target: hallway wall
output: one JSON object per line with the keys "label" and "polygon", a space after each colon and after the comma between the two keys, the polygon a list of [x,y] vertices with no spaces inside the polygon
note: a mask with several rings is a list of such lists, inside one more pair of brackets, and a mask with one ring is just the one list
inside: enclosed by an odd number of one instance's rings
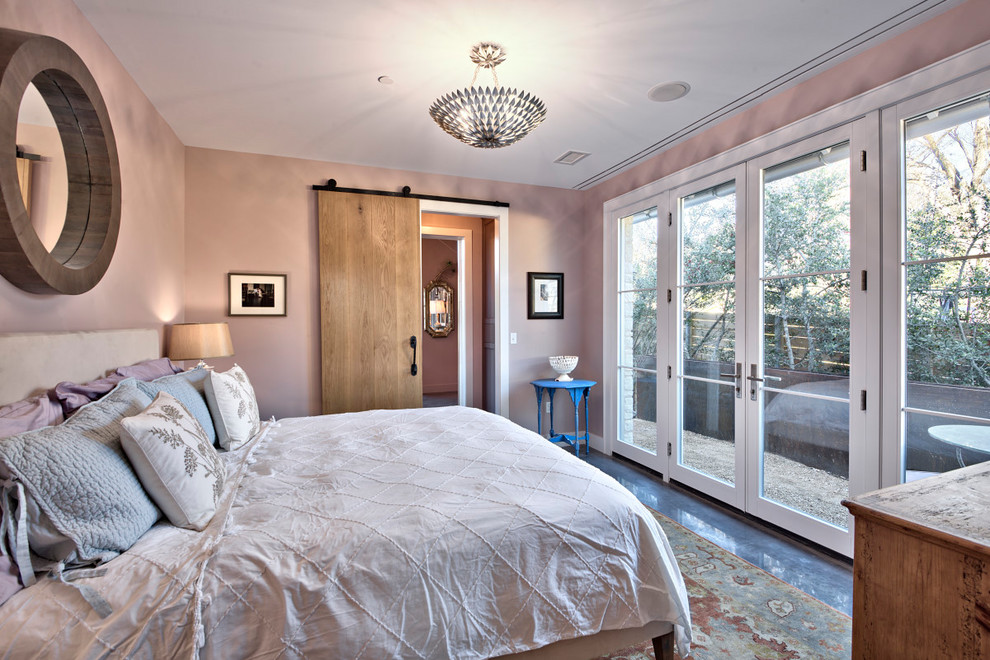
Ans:
{"label": "hallway wall", "polygon": [[[459,331],[464,320],[458,318],[455,311],[455,328],[445,337],[434,337],[424,330],[422,337],[422,353],[421,364],[423,383],[423,394],[458,392],[458,347]],[[423,238],[422,243],[422,281],[424,287],[440,272],[448,261],[453,262],[453,270],[449,270],[440,278],[454,289],[455,299],[462,293],[458,291],[456,269],[460,267],[457,257],[458,241]],[[424,316],[429,312],[424,309]]]}

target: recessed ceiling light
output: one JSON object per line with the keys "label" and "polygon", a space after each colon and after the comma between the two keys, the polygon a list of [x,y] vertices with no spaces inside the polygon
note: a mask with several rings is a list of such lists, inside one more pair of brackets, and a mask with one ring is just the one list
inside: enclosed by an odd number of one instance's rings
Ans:
{"label": "recessed ceiling light", "polygon": [[678,81],[659,84],[650,89],[648,93],[648,98],[653,101],[658,102],[669,102],[684,97],[691,89],[689,83]]}
{"label": "recessed ceiling light", "polygon": [[394,83],[393,79],[386,75],[382,75],[377,78],[378,82],[384,85],[390,85]]}
{"label": "recessed ceiling light", "polygon": [[571,150],[558,157],[554,162],[555,163],[569,165],[573,165],[579,161],[590,155],[590,153]]}

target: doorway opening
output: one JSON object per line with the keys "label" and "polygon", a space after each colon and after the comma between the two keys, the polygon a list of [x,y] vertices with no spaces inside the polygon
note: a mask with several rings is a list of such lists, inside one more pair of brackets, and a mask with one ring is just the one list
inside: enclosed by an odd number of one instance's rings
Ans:
{"label": "doorway opening", "polygon": [[453,329],[445,336],[433,336],[424,331],[421,363],[424,389],[423,407],[458,405],[480,408],[492,412],[500,412],[498,392],[499,382],[496,334],[496,315],[497,285],[495,264],[497,260],[496,218],[471,215],[429,212],[424,208],[422,215],[422,254],[424,297],[424,326],[430,319],[425,287],[438,278],[454,290]]}
{"label": "doorway opening", "polygon": [[[424,288],[424,313],[426,330],[423,336],[421,362],[423,385],[423,407],[436,407],[467,404],[466,379],[460,372],[466,367],[464,340],[471,332],[471,319],[469,314],[460,313],[466,308],[465,283],[471,273],[465,273],[464,245],[465,237],[440,238],[424,233],[422,237],[422,280]],[[431,288],[436,285],[447,285],[454,291],[454,300],[432,300]],[[433,325],[443,329],[439,332],[431,331]],[[433,323],[432,319],[443,319],[442,324]]]}

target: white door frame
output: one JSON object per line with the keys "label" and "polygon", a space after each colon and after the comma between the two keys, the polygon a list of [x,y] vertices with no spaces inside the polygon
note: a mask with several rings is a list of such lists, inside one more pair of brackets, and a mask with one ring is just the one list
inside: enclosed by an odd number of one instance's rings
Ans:
{"label": "white door frame", "polygon": [[[457,286],[456,298],[457,340],[457,356],[458,406],[475,406],[474,377],[474,359],[476,343],[474,318],[475,300],[472,294],[474,285],[473,270],[473,230],[457,228],[421,226],[421,239],[455,240],[457,244],[457,266],[456,270]],[[428,284],[424,277],[423,287]]]}
{"label": "white door frame", "polygon": [[495,306],[495,378],[496,386],[495,413],[505,417],[509,416],[509,393],[510,375],[509,371],[508,288],[508,255],[509,208],[505,207],[434,200],[420,200],[420,213],[431,213],[486,218],[493,218],[495,223],[495,253],[494,268]]}
{"label": "white door frame", "polygon": [[[662,308],[661,322],[667,323],[666,332],[672,349],[668,364],[672,367],[673,377],[667,381],[664,396],[667,405],[666,418],[675,422],[666,425],[672,447],[666,470],[672,478],[684,484],[707,493],[741,510],[745,510],[746,459],[746,397],[737,395],[734,399],[734,479],[732,484],[725,483],[699,470],[681,463],[683,418],[683,317],[681,275],[683,219],[680,198],[731,181],[736,185],[736,254],[734,274],[735,288],[735,362],[741,362],[746,344],[746,291],[749,284],[749,275],[746,270],[746,202],[749,191],[746,184],[747,173],[745,163],[725,169],[670,190],[667,211],[672,214],[670,224],[666,227],[661,226],[661,231],[667,230],[666,252],[660,262],[665,264],[663,274],[658,273],[658,286],[662,283],[673,291],[671,303]],[[727,379],[724,386],[729,387],[732,381]]]}
{"label": "white door frame", "polygon": [[[617,222],[622,218],[656,207],[658,215],[666,206],[666,192],[659,194],[651,194],[632,199],[626,198],[627,203],[620,207],[605,208],[602,239],[606,255],[616,255],[604,261],[603,284],[603,363],[605,370],[602,376],[603,391],[609,394],[603,399],[603,451],[608,455],[616,453],[662,474],[665,481],[669,481],[663,426],[658,420],[657,449],[652,453],[633,444],[619,441],[621,418],[617,395],[619,388],[619,315],[620,299],[618,295],[621,264],[618,259],[619,249],[619,235]],[[657,349],[657,395],[656,408],[658,415],[663,407],[659,398],[662,387],[660,372],[661,366],[667,364],[666,342],[659,342]],[[662,253],[659,232],[657,247],[658,259]],[[658,303],[658,333],[660,329],[660,307]]]}

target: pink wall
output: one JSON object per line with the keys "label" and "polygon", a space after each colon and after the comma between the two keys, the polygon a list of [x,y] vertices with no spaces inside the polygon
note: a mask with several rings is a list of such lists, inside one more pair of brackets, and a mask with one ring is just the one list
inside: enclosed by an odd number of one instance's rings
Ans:
{"label": "pink wall", "polygon": [[[186,148],[186,321],[224,320],[226,312],[226,274],[231,271],[288,273],[288,316],[283,318],[229,317],[236,357],[213,362],[222,370],[237,360],[245,369],[255,385],[263,415],[294,416],[320,412],[320,368],[316,193],[310,187],[332,176],[342,187],[397,190],[408,184],[414,192],[510,202],[508,288],[510,300],[508,314],[509,330],[519,333],[519,344],[510,347],[510,418],[535,429],[535,400],[529,380],[554,374],[545,360],[550,355],[580,351],[587,322],[600,324],[600,307],[586,307],[588,280],[593,282],[599,275],[583,266],[583,255],[600,248],[600,236],[582,231],[586,194],[582,192],[439,175],[197,148]],[[567,279],[567,318],[562,321],[530,321],[526,320],[525,273],[532,270],[562,271]]]}
{"label": "pink wall", "polygon": [[[985,0],[970,0],[905,33],[878,45],[746,111],[722,121],[711,128],[590,189],[583,219],[584,231],[599,240],[586,242],[587,251],[581,256],[588,273],[602,273],[603,259],[601,242],[604,202],[693,165],[827,108],[974,46],[990,40],[990,3]],[[584,304],[596,322],[586,324],[578,370],[588,369],[580,376],[600,380],[603,372],[603,325],[600,321],[603,301],[601,278],[587,278]],[[591,430],[598,435],[602,432],[601,405],[592,407]],[[574,299],[568,291],[568,304]]]}
{"label": "pink wall", "polygon": [[[434,337],[425,331],[422,335],[422,381],[424,394],[431,393],[458,392],[458,335],[464,323],[471,323],[472,319],[460,319],[455,315],[455,327],[446,337]],[[453,264],[455,269],[459,267],[457,257],[457,240],[423,239],[422,244],[422,280],[425,287],[449,261]],[[442,278],[455,291],[455,296],[459,295],[457,284],[457,274],[449,269]]]}
{"label": "pink wall", "polygon": [[[309,187],[332,176],[344,186],[396,190],[409,184],[415,192],[510,201],[509,330],[519,334],[519,344],[510,347],[510,418],[526,426],[535,428],[535,403],[529,380],[553,375],[545,359],[552,354],[577,354],[582,358],[575,376],[600,380],[602,372],[601,208],[605,201],[990,38],[990,2],[972,0],[903,35],[896,37],[692,138],[586,192],[276,157],[184,147],[71,0],[24,1],[0,3],[0,26],[51,35],[68,43],[90,67],[105,97],[116,135],[122,170],[122,220],[117,252],[105,278],[94,290],[79,296],[41,296],[24,293],[0,279],[0,332],[157,326],[179,320],[217,320],[226,318],[226,274],[229,270],[288,273],[288,316],[284,318],[229,318],[237,356],[256,383],[263,413],[284,416],[319,412],[319,313],[316,259],[316,196]],[[525,272],[534,270],[565,273],[565,320],[526,320]],[[601,390],[597,387],[592,397],[592,432],[601,433]],[[234,360],[216,360],[223,369]]]}
{"label": "pink wall", "polygon": [[184,291],[184,146],[71,0],[0,2],[0,26],[57,37],[75,50],[95,77],[106,102],[116,139],[121,169],[122,208],[120,233],[115,256],[104,279],[91,291],[77,296],[29,294],[0,279],[0,332],[68,330],[140,327],[158,327],[182,318]]}

